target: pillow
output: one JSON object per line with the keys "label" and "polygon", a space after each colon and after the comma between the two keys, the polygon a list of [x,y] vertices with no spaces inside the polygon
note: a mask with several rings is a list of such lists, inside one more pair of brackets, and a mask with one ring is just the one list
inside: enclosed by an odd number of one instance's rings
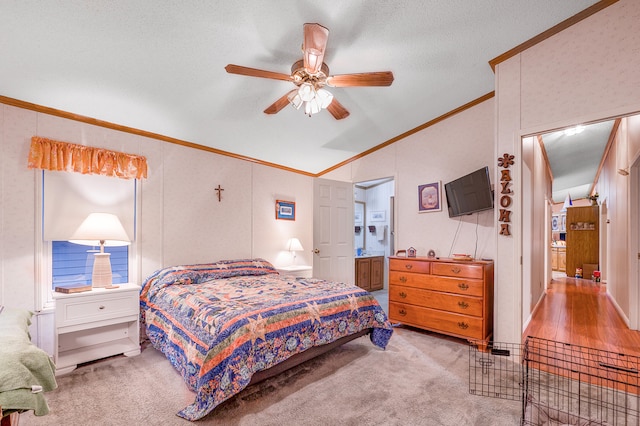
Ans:
{"label": "pillow", "polygon": [[29,327],[31,324],[32,312],[24,309],[7,308],[3,306],[0,309],[0,336],[12,336],[15,338],[19,338],[25,335],[29,341],[30,340]]}
{"label": "pillow", "polygon": [[144,298],[158,290],[170,285],[197,284],[215,279],[220,279],[241,276],[278,274],[276,268],[269,262],[260,258],[253,259],[222,260],[214,263],[183,265],[165,268],[157,271],[145,280],[143,284],[141,294]]}

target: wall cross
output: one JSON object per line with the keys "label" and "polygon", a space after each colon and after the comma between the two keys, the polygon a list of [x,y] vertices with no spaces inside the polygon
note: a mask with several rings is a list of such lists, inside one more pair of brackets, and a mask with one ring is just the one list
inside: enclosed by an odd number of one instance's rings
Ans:
{"label": "wall cross", "polygon": [[225,190],[219,185],[218,184],[217,188],[214,188],[215,191],[217,191],[217,195],[219,203],[221,200],[221,192]]}

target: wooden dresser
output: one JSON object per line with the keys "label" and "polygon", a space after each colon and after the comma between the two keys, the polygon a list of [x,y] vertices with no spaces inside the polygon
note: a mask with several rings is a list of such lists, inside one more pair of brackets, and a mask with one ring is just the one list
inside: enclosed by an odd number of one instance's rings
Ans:
{"label": "wooden dresser", "polygon": [[437,259],[422,257],[411,258],[403,257],[390,257],[389,276],[389,317],[392,322],[396,322],[470,340],[489,340],[492,334],[493,324],[493,287],[494,267],[492,261],[458,261],[450,259]]}

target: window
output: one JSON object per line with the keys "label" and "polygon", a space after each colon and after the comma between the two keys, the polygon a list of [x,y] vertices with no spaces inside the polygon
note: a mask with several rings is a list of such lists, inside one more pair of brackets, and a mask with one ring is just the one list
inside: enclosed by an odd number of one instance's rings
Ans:
{"label": "window", "polygon": [[140,201],[137,196],[137,180],[76,173],[43,170],[38,183],[38,200],[41,225],[38,229],[38,249],[41,255],[37,257],[39,284],[37,290],[38,309],[48,309],[54,306],[52,295],[54,287],[67,284],[91,284],[94,253],[100,248],[71,243],[68,240],[86,217],[93,212],[103,212],[116,214],[122,223],[132,243],[128,246],[104,247],[110,255],[114,284],[137,282],[137,263],[136,224],[138,207]]}
{"label": "window", "polygon": [[[94,257],[93,254],[99,251],[99,247],[92,247],[84,245],[76,244],[66,241],[53,241],[51,246],[52,248],[52,289],[58,286],[62,286],[70,284],[92,284],[92,274]],[[113,284],[128,283],[128,269],[129,246],[117,246],[115,247],[105,247],[105,252],[110,253],[110,259],[112,268],[113,280]]]}

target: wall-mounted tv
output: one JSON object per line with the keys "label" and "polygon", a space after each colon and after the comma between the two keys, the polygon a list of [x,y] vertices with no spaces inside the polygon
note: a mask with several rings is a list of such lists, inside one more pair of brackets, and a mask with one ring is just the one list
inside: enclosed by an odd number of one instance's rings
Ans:
{"label": "wall-mounted tv", "polygon": [[485,167],[445,184],[445,190],[448,208],[449,217],[456,217],[494,208],[493,207],[493,194],[491,187],[488,167]]}

